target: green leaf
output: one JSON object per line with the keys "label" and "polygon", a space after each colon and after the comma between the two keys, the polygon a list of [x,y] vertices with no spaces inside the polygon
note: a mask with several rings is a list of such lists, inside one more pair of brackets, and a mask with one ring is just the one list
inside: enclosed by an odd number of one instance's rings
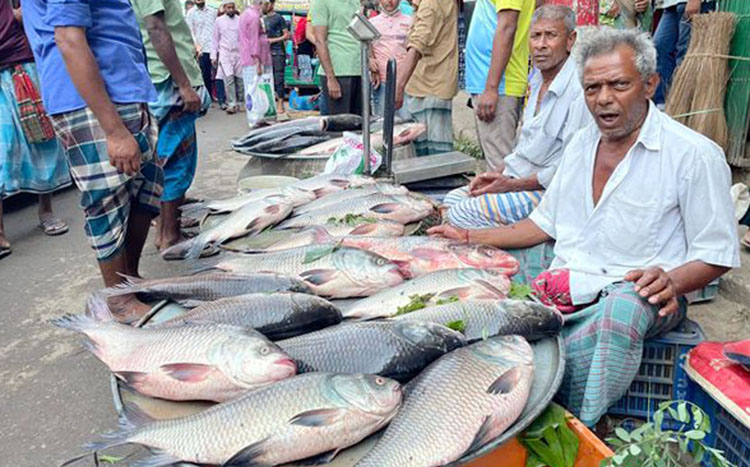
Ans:
{"label": "green leaf", "polygon": [[692,411],[693,415],[694,427],[696,429],[701,429],[703,420],[704,420],[704,415],[703,411],[696,407],[694,407]]}
{"label": "green leaf", "polygon": [[615,434],[621,439],[626,442],[630,442],[631,440],[629,435],[627,431],[621,427],[617,427],[615,430]]}
{"label": "green leaf", "polygon": [[303,260],[302,264],[309,264],[314,262],[318,260],[335,252],[339,245],[328,245],[323,247],[311,250],[307,252]]}
{"label": "green leaf", "polygon": [[97,459],[101,462],[109,464],[115,464],[120,462],[126,458],[124,457],[119,457],[106,455],[98,454]]}
{"label": "green leaf", "polygon": [[661,410],[655,412],[653,418],[653,422],[655,427],[661,428],[663,423],[664,417],[664,412]]}
{"label": "green leaf", "polygon": [[705,456],[705,451],[701,445],[698,445],[695,449],[693,456],[695,463],[700,464],[703,460]]}
{"label": "green leaf", "polygon": [[612,458],[615,464],[617,465],[621,465],[627,456],[627,454],[625,453],[620,453],[622,454],[617,454]]}
{"label": "green leaf", "polygon": [[688,423],[689,419],[687,409],[687,405],[685,402],[681,402],[683,403],[678,404],[678,420],[682,423]]}
{"label": "green leaf", "polygon": [[668,407],[668,411],[671,417],[675,420],[679,420],[679,416],[677,410],[675,410],[672,406]]}
{"label": "green leaf", "polygon": [[687,452],[688,450],[688,440],[684,438],[680,438],[679,441],[679,447],[682,452]]}
{"label": "green leaf", "polygon": [[428,303],[434,296],[434,294],[416,294],[409,297],[410,300],[408,304],[398,307],[395,316],[406,314],[417,310],[426,308]]}
{"label": "green leaf", "polygon": [[461,333],[464,333],[466,329],[466,325],[464,321],[462,320],[455,320],[445,324],[445,326],[451,329]]}
{"label": "green leaf", "polygon": [[508,298],[513,299],[522,300],[527,298],[531,296],[534,290],[528,285],[516,282],[512,282],[511,285],[510,290],[508,294]]}
{"label": "green leaf", "polygon": [[632,444],[631,446],[630,444],[629,450],[631,455],[636,456],[640,455],[642,451],[640,447],[638,445],[634,444]]}
{"label": "green leaf", "polygon": [[461,299],[457,296],[451,296],[447,298],[443,298],[436,300],[435,305],[442,305],[455,302],[457,302]]}
{"label": "green leaf", "polygon": [[706,437],[706,433],[702,431],[698,430],[690,430],[686,432],[685,431],[684,436],[691,440],[701,440],[705,438]]}
{"label": "green leaf", "polygon": [[541,460],[534,454],[530,454],[527,458],[526,465],[526,467],[547,467],[547,464]]}

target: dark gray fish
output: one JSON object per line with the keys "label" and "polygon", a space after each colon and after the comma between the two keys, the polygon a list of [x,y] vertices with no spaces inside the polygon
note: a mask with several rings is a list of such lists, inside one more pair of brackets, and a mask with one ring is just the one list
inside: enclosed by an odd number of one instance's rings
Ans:
{"label": "dark gray fish", "polygon": [[340,114],[338,115],[333,115],[324,117],[324,123],[325,131],[332,132],[357,131],[362,129],[363,120],[360,115],[352,114]]}
{"label": "dark gray fish", "polygon": [[203,322],[219,323],[254,329],[272,340],[285,339],[340,323],[342,319],[340,310],[326,300],[312,295],[293,293],[279,293],[273,294],[259,293],[226,298],[209,302],[172,319],[159,324],[158,326],[171,326]]}
{"label": "dark gray fish", "polygon": [[242,147],[236,148],[239,152],[248,153],[290,154],[299,149],[303,148],[329,140],[333,136],[325,134],[315,133],[313,134],[297,135],[275,139],[260,143],[249,148]]}
{"label": "dark gray fish", "polygon": [[323,131],[325,125],[323,117],[308,117],[308,118],[290,121],[254,129],[241,138],[232,142],[233,146],[238,147],[243,147],[283,136],[290,136],[307,131]]}
{"label": "dark gray fish", "polygon": [[346,323],[320,330],[315,332],[276,342],[297,364],[300,373],[321,371],[343,373],[363,373],[376,374],[402,381],[406,381],[416,374],[431,362],[448,352],[465,345],[466,341],[461,334],[441,325],[430,323],[413,323],[389,321],[372,321],[370,322]]}

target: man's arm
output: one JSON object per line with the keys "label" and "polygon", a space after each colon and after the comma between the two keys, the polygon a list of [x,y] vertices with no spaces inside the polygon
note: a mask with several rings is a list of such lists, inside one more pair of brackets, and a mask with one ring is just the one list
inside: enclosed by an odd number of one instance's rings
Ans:
{"label": "man's arm", "polygon": [[524,178],[512,178],[505,175],[500,172],[487,172],[479,175],[469,184],[469,196],[474,197],[487,194],[528,191],[544,190],[544,186],[540,183],[538,173]]}
{"label": "man's arm", "polygon": [[164,17],[164,12],[160,11],[145,17],[146,26],[149,36],[160,59],[167,68],[174,82],[177,86],[184,105],[184,110],[188,112],[199,112],[201,105],[201,100],[193,88],[181,64],[177,55],[172,37],[167,27]]}
{"label": "man's arm", "polygon": [[328,26],[313,26],[314,34],[316,41],[317,51],[321,64],[324,68],[326,77],[329,97],[335,100],[340,99],[342,96],[340,85],[335,75],[327,43],[328,31]]}
{"label": "man's arm", "polygon": [[410,47],[407,51],[407,54],[403,61],[403,64],[398,68],[397,77],[395,107],[397,109],[401,108],[404,100],[405,88],[414,72],[419,61],[422,57],[421,53],[414,47]]}
{"label": "man's arm", "polygon": [[290,33],[288,29],[283,29],[283,31],[282,35],[276,38],[269,38],[269,43],[272,44],[279,42],[284,42],[290,39]]}
{"label": "man's arm", "polygon": [[428,235],[438,236],[468,243],[477,243],[490,245],[505,249],[527,248],[533,246],[552,240],[552,237],[545,232],[529,219],[525,219],[517,223],[504,227],[475,230],[460,229],[446,224],[434,227],[428,230]]}
{"label": "man's arm", "polygon": [[518,24],[518,19],[520,12],[516,10],[505,9],[498,12],[498,23],[496,32],[494,37],[490,67],[484,91],[478,101],[478,105],[476,111],[480,120],[489,122],[494,119],[499,98],[498,91],[499,85],[508,63],[512,54],[515,35]]}
{"label": "man's arm", "polygon": [[110,163],[120,171],[132,176],[140,170],[141,153],[140,148],[134,137],[124,124],[108,94],[100,73],[100,69],[88,44],[84,27],[65,27],[57,26],[55,30],[55,41],[65,63],[68,72],[75,87],[95,116],[106,136],[107,146]]}

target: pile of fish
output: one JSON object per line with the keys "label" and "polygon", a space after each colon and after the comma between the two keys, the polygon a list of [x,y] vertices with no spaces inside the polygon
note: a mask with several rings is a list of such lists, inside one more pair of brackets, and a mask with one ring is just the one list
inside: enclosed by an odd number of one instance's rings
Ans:
{"label": "pile of fish", "polygon": [[[518,261],[497,248],[426,237],[404,236],[405,225],[432,213],[432,204],[402,188],[365,178],[328,175],[305,180],[289,187],[192,207],[230,215],[178,249],[193,258],[231,238],[271,228],[295,230],[283,239],[263,248],[195,260],[196,275],[157,279],[126,278],[123,284],[92,296],[86,315],[59,317],[52,324],[85,335],[84,344],[125,386],[144,396],[175,401],[203,400],[217,403],[200,413],[167,421],[155,420],[133,405],[122,410],[119,430],[88,446],[92,451],[130,443],[147,446],[154,455],[138,465],[159,466],[182,462],[225,465],[276,465],[301,460],[323,462],[384,428],[384,435],[358,465],[419,467],[449,464],[493,441],[518,419],[526,404],[534,375],[533,352],[527,340],[558,336],[563,321],[559,311],[533,302],[507,299]],[[144,300],[169,300],[183,306],[183,313],[163,319],[156,316],[139,328],[117,323],[107,308],[107,297],[134,293]],[[364,296],[352,304],[328,300]]]}

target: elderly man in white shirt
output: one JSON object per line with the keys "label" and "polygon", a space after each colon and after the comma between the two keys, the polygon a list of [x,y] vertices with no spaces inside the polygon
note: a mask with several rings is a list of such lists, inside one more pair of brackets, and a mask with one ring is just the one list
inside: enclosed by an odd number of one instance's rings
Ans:
{"label": "elderly man in white shirt", "polygon": [[471,229],[493,227],[515,223],[527,217],[538,204],[555,173],[565,144],[576,131],[592,122],[586,108],[574,61],[569,55],[576,38],[574,13],[570,8],[557,5],[545,5],[536,10],[532,19],[529,41],[534,72],[530,80],[530,96],[524,112],[521,134],[514,151],[505,158],[503,171],[480,174],[469,186],[449,192],[444,201],[448,221],[454,226]]}
{"label": "elderly man in white shirt", "polygon": [[736,225],[729,191],[731,175],[722,150],[715,143],[661,113],[650,100],[658,83],[655,47],[647,35],[634,29],[620,30],[606,28],[589,30],[579,38],[578,59],[586,102],[596,123],[575,134],[566,148],[557,173],[538,208],[527,219],[508,227],[470,231],[444,226],[433,228],[431,234],[510,248],[519,248],[522,257],[533,262],[535,246],[555,239],[552,267],[531,284],[542,301],[570,313],[563,332],[567,349],[566,373],[560,394],[563,404],[590,427],[626,392],[640,366],[644,339],[673,328],[686,312],[686,294],[702,288],[731,268],[740,266]]}

